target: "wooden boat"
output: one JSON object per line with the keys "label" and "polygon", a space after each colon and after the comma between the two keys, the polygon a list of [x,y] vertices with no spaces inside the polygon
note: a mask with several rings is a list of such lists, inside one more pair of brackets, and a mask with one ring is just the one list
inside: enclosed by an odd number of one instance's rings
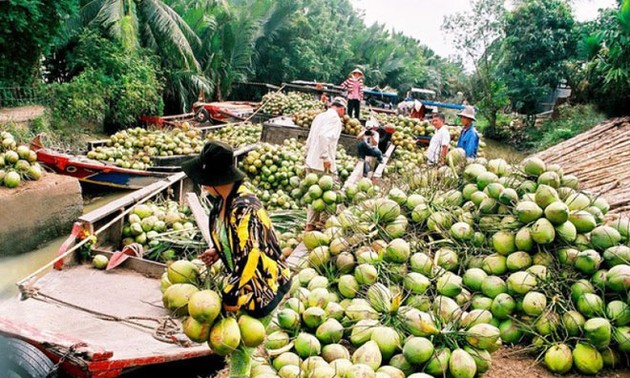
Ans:
{"label": "wooden boat", "polygon": [[37,136],[31,143],[31,149],[37,153],[37,161],[47,169],[55,173],[71,176],[78,179],[82,182],[115,188],[126,189],[139,189],[159,181],[163,180],[168,177],[171,173],[139,170],[121,168],[113,165],[96,160],[90,159],[85,156],[65,154],[44,147]]}
{"label": "wooden boat", "polygon": [[8,376],[32,377],[26,374],[21,375],[20,367],[26,363],[18,358],[28,359],[27,373],[33,368],[45,373],[57,366],[64,376],[112,378],[136,369],[140,376],[162,375],[158,373],[147,375],[141,370],[159,367],[161,372],[174,361],[186,360],[186,366],[218,366],[207,345],[192,343],[180,332],[181,322],[171,317],[161,304],[160,277],[166,265],[129,256],[119,267],[110,271],[95,270],[89,263],[81,263],[80,248],[89,240],[85,235],[96,235],[98,241],[92,252],[111,254],[113,242],[119,238],[123,220],[134,205],[159,196],[166,196],[183,202],[185,192],[192,188],[183,173],[178,173],[119,199],[78,219],[71,235],[61,248],[56,258],[18,283],[21,295],[0,303],[0,342],[20,346],[6,353],[13,354],[9,360],[17,363],[7,367],[0,355],[0,366],[18,374]]}

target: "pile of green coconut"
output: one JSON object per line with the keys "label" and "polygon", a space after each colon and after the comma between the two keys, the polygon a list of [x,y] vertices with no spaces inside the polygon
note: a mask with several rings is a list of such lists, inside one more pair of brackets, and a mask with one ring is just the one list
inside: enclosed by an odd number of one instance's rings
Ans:
{"label": "pile of green coconut", "polygon": [[[606,217],[609,207],[605,199],[582,190],[576,177],[563,174],[562,168],[531,157],[516,166],[499,159],[466,161],[461,150],[450,151],[446,168],[416,172],[390,189],[377,188],[366,179],[345,187],[345,206],[327,221],[325,230],[303,233],[303,241],[309,252],[295,274],[291,291],[277,311],[264,339],[265,352],[254,360],[251,377],[475,377],[491,369],[493,353],[504,345],[520,345],[554,373],[596,374],[605,368],[626,367],[630,348],[630,313],[628,293],[630,286],[630,219]],[[220,263],[205,274],[219,283],[222,271]],[[201,266],[192,279],[200,281]],[[177,310],[186,306],[186,300],[178,302]],[[195,340],[209,340],[204,333]],[[173,286],[167,279],[162,289]],[[218,340],[208,341],[212,349]],[[241,335],[250,333],[243,327]]]}

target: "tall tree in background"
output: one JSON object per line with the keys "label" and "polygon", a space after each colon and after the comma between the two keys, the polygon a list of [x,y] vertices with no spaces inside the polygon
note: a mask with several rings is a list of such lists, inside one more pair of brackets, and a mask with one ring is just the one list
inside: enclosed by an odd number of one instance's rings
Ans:
{"label": "tall tree in background", "polygon": [[630,114],[630,63],[630,0],[624,0],[619,9],[608,9],[601,12],[597,20],[587,26],[587,31],[579,44],[579,59],[573,67],[577,73],[572,86],[576,89],[577,95],[583,101],[594,102],[603,110],[612,115],[625,115]]}
{"label": "tall tree in background", "polygon": [[209,83],[201,73],[201,68],[194,53],[200,44],[199,38],[177,12],[166,1],[158,0],[81,0],[81,7],[79,12],[67,22],[66,42],[70,43],[83,33],[85,29],[97,30],[105,36],[119,44],[132,53],[142,48],[153,52],[159,59],[161,68],[167,82],[166,97],[179,103],[180,111],[188,107],[187,96],[181,94],[190,92],[195,93],[208,89]]}
{"label": "tall tree in background", "polygon": [[28,86],[39,81],[40,75],[40,63],[42,56],[48,53],[51,45],[56,39],[65,19],[69,17],[78,7],[78,0],[43,0],[39,1],[7,0],[0,2],[0,47],[0,86]]}
{"label": "tall tree in background", "polygon": [[564,0],[521,0],[516,3],[516,8],[508,14],[504,29],[505,33],[504,47],[505,57],[502,64],[503,75],[507,84],[511,101],[517,111],[527,114],[535,114],[538,110],[536,105],[554,91],[559,82],[567,77],[567,63],[576,56],[577,36],[574,29],[575,24],[569,4]]}
{"label": "tall tree in background", "polygon": [[471,12],[465,12],[446,17],[442,27],[444,31],[453,37],[453,43],[464,61],[472,61],[474,65],[474,70],[469,80],[469,85],[465,95],[471,103],[477,106],[482,116],[488,120],[490,129],[495,128],[498,112],[509,103],[507,96],[507,88],[499,73],[499,69],[502,59],[501,40],[503,36],[505,11],[503,3],[492,0],[478,0],[473,3]]}

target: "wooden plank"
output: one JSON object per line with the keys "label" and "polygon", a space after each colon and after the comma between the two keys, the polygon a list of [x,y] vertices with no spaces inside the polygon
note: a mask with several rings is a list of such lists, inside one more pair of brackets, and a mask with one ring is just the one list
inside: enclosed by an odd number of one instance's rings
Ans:
{"label": "wooden plank", "polygon": [[196,193],[187,193],[186,196],[187,201],[197,225],[199,228],[204,239],[210,248],[214,247],[210,236],[209,223],[209,218],[201,204],[198,197]]}
{"label": "wooden plank", "polygon": [[187,176],[182,172],[180,172],[169,176],[165,179],[133,192],[106,205],[80,217],[79,220],[85,222],[94,223],[117,210],[123,209],[149,196],[154,196],[181,180],[182,180]]}
{"label": "wooden plank", "polygon": [[383,172],[388,163],[389,159],[392,157],[396,147],[393,143],[391,143],[387,150],[385,155],[383,156],[383,160],[381,164],[377,167],[372,177],[375,179],[381,179],[382,177]]}
{"label": "wooden plank", "polygon": [[302,241],[293,251],[287,259],[287,264],[291,269],[296,270],[299,268],[305,258],[306,259],[309,252]]}

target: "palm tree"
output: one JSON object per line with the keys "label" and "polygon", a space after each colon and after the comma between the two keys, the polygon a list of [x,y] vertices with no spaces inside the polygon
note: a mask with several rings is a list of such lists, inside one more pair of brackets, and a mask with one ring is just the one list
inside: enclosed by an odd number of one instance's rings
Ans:
{"label": "palm tree", "polygon": [[191,93],[208,90],[209,86],[208,82],[201,73],[201,67],[195,55],[195,51],[201,44],[200,39],[178,13],[164,1],[158,0],[90,0],[83,3],[79,13],[67,22],[67,40],[76,35],[84,28],[96,29],[100,30],[108,37],[120,43],[131,52],[136,51],[139,47],[151,49],[160,59],[162,67],[167,79],[166,96],[178,102],[183,109],[188,107],[188,101]]}

